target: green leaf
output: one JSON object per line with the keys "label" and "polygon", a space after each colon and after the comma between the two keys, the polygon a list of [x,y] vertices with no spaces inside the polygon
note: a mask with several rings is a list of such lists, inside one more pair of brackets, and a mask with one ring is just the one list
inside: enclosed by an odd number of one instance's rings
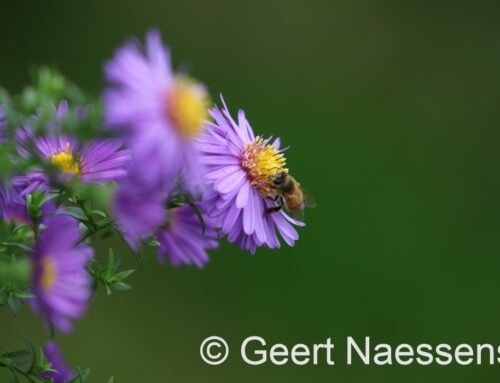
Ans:
{"label": "green leaf", "polygon": [[105,218],[98,222],[96,226],[97,229],[101,230],[113,224],[114,223],[114,219],[107,217],[109,218]]}
{"label": "green leaf", "polygon": [[0,245],[7,247],[13,247],[18,248],[24,251],[25,252],[30,252],[31,250],[31,248],[30,247],[26,245],[21,243],[3,242]]}
{"label": "green leaf", "polygon": [[107,213],[103,211],[98,209],[95,209],[90,211],[91,214],[101,216],[99,217],[106,218],[108,216]]}
{"label": "green leaf", "polygon": [[21,306],[20,302],[15,296],[11,295],[7,298],[7,303],[11,311],[14,315],[17,315],[20,310]]}
{"label": "green leaf", "polygon": [[169,209],[183,206],[186,202],[186,198],[181,194],[177,194],[167,202],[167,209]]}
{"label": "green leaf", "polygon": [[71,380],[66,383],[81,383],[85,382],[89,375],[90,371],[88,368],[83,370],[78,369],[78,373],[76,377]]}
{"label": "green leaf", "polygon": [[23,224],[21,224],[17,226],[12,230],[12,235],[16,235],[18,233],[23,230],[28,230],[30,229],[29,225]]}
{"label": "green leaf", "polygon": [[106,283],[104,283],[105,288],[106,292],[106,293],[108,296],[112,294],[112,290],[110,286]]}
{"label": "green leaf", "polygon": [[36,190],[27,196],[27,208],[29,216],[36,222],[42,217],[41,207],[45,197],[45,193],[40,190]]}
{"label": "green leaf", "polygon": [[[35,349],[33,345],[30,340],[25,337],[23,337],[23,340],[27,347],[30,354],[30,357],[32,361],[32,365],[31,368],[33,368],[34,367],[36,363],[35,362],[36,357],[37,357]],[[31,369],[30,370],[31,372]]]}
{"label": "green leaf", "polygon": [[7,358],[13,361],[16,365],[20,365],[26,363],[31,360],[31,355],[30,351],[26,350],[18,350],[16,351],[8,352],[2,355],[3,358]]}
{"label": "green leaf", "polygon": [[117,272],[117,269],[121,262],[121,255],[115,255],[112,248],[110,248],[107,255],[106,266],[100,265],[96,259],[91,261],[88,267],[88,271],[94,280],[94,289],[96,289],[99,282],[105,287],[107,295],[111,295],[113,291],[125,291],[132,287],[128,284],[123,282],[123,280],[130,276],[135,270],[128,270]]}
{"label": "green leaf", "polygon": [[107,270],[103,273],[103,277],[106,281],[107,280],[113,275],[116,269],[115,266],[115,259],[113,250],[110,248],[108,252],[107,259],[107,266],[105,270]]}
{"label": "green leaf", "polygon": [[16,298],[23,299],[31,299],[36,297],[35,295],[29,292],[25,291],[18,290],[18,291],[13,292],[13,294]]}
{"label": "green leaf", "polygon": [[130,270],[123,271],[118,273],[114,276],[116,280],[121,281],[125,279],[134,273],[135,271],[134,269],[130,269]]}
{"label": "green leaf", "polygon": [[43,372],[51,370],[51,364],[48,360],[44,353],[43,348],[39,347],[36,353],[35,362],[35,367],[38,371]]}
{"label": "green leaf", "polygon": [[124,291],[129,290],[133,287],[129,284],[124,282],[115,282],[110,285],[110,288],[114,291]]}
{"label": "green leaf", "polygon": [[58,194],[52,193],[44,196],[44,197],[41,201],[41,206],[48,202],[57,198],[58,196]]}
{"label": "green leaf", "polygon": [[119,269],[117,268],[121,265],[122,259],[121,255],[117,254],[116,256],[115,254],[115,260],[114,265],[115,269]]}
{"label": "green leaf", "polygon": [[65,207],[58,210],[58,213],[68,215],[82,222],[88,222],[89,220],[87,216],[83,211],[82,209],[75,207]]}

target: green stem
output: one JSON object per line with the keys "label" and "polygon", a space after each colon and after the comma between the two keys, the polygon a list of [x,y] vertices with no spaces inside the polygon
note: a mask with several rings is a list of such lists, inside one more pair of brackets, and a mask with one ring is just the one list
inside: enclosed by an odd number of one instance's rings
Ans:
{"label": "green stem", "polygon": [[77,203],[78,205],[87,217],[89,221],[89,222],[93,229],[97,229],[97,225],[92,215],[89,210],[87,205],[87,201],[79,198],[77,198]]}
{"label": "green stem", "polygon": [[114,221],[107,218],[104,219],[97,223],[92,224],[92,225],[94,229],[93,231],[88,231],[83,235],[81,237],[76,243],[76,245],[80,244],[86,240],[104,229],[108,228],[110,226],[114,223]]}
{"label": "green stem", "polygon": [[92,236],[97,233],[97,231],[91,232],[92,231],[87,231],[87,233],[86,233],[80,237],[80,239],[74,244],[77,245],[78,245],[82,243]]}
{"label": "green stem", "polygon": [[38,240],[39,234],[39,224],[38,220],[34,220],[33,223],[33,231],[35,242],[35,244]]}

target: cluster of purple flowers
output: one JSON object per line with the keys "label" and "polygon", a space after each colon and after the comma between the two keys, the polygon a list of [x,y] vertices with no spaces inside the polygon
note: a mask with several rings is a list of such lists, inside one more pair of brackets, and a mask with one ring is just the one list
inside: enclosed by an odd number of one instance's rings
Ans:
{"label": "cluster of purple flowers", "polygon": [[[160,244],[159,257],[168,254],[174,264],[191,263],[202,266],[208,259],[203,249],[213,247],[217,228],[219,235],[227,235],[229,240],[252,252],[258,247],[278,248],[280,244],[277,233],[291,246],[299,237],[292,225],[303,225],[281,210],[268,215],[268,210],[277,204],[261,191],[269,184],[271,175],[287,170],[279,138],[272,142],[255,135],[243,111],[239,111],[237,123],[231,116],[225,104],[222,111],[215,107],[209,109],[210,102],[205,86],[188,77],[173,72],[169,54],[156,30],[148,34],[144,51],[134,43],[124,45],[106,66],[106,77],[113,86],[105,92],[104,97],[107,125],[122,133],[133,158],[128,169],[128,179],[120,184],[115,203],[115,213],[123,230],[132,246],[137,247],[141,240],[156,233]],[[170,239],[174,233],[180,234],[182,228],[176,228],[178,221],[167,216],[164,207],[169,197],[177,192],[186,192],[201,198],[207,229],[204,236],[193,235],[193,231],[185,230],[183,236],[189,240],[175,242]],[[190,221],[196,222],[194,212],[185,209],[183,215],[191,214]],[[212,239],[207,242],[207,234]],[[190,246],[182,246],[186,242]]]}
{"label": "cluster of purple flowers", "polygon": [[[13,132],[18,158],[33,160],[36,165],[0,184],[0,219],[6,223],[24,224],[34,229],[31,256],[33,267],[31,307],[49,324],[65,334],[72,330],[74,321],[84,315],[92,288],[92,279],[88,271],[88,264],[94,255],[78,217],[68,214],[64,202],[54,202],[52,196],[63,187],[75,183],[101,185],[112,182],[115,186],[111,209],[117,226],[132,249],[139,250],[145,241],[153,239],[157,242],[157,254],[160,264],[167,258],[176,267],[184,264],[202,267],[209,261],[208,250],[216,248],[221,237],[227,236],[228,240],[253,253],[259,247],[280,248],[280,237],[292,247],[299,236],[294,226],[304,225],[279,208],[282,196],[273,192],[273,175],[288,172],[280,139],[263,138],[255,135],[243,111],[239,111],[237,121],[233,118],[221,97],[223,108],[212,106],[207,89],[203,84],[184,74],[174,73],[169,53],[157,31],[150,31],[143,47],[135,42],[126,43],[105,66],[105,75],[109,85],[103,95],[104,110],[103,125],[113,138],[96,138],[84,142],[64,130],[64,122],[71,108],[82,108],[63,101],[54,110],[50,121],[45,123],[42,130],[34,128],[40,117],[32,117]],[[46,376],[59,383],[70,380],[74,375],[64,362],[56,345],[52,342],[46,345],[46,353],[56,372],[47,372]],[[34,217],[28,210],[28,200],[35,191],[45,196],[40,217]],[[5,110],[0,106],[0,143],[6,142]],[[179,195],[183,203],[171,204]]]}

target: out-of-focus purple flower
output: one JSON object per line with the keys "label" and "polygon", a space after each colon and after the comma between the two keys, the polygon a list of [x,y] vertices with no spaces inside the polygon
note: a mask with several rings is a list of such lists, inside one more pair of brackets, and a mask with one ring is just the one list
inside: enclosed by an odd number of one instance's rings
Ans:
{"label": "out-of-focus purple flower", "polygon": [[42,157],[58,168],[65,178],[77,177],[82,183],[102,183],[110,181],[117,181],[127,176],[126,166],[130,159],[128,151],[121,149],[121,142],[113,139],[101,139],[93,140],[80,147],[74,137],[62,136],[55,137],[40,137],[35,140],[35,147]]}
{"label": "out-of-focus purple flower", "polygon": [[203,233],[201,224],[198,217],[189,205],[185,205],[181,207],[169,210],[170,214],[168,223],[158,230],[156,235],[160,245],[158,251],[158,258],[161,264],[164,262],[165,257],[169,257],[170,261],[175,267],[179,267],[181,264],[194,265],[201,268],[208,262],[209,258],[206,250],[218,247],[217,234],[215,230],[215,222],[208,217],[204,217],[205,229]]}
{"label": "out-of-focus purple flower", "polygon": [[[29,158],[34,148],[35,142],[37,138],[34,127],[42,125],[41,124],[40,120],[43,120],[45,111],[41,108],[40,108],[35,115],[30,116],[21,128],[15,129],[14,134],[15,145],[19,154],[25,158]],[[53,107],[51,119],[43,123],[43,134],[52,137],[60,135],[62,131],[64,119],[67,115],[69,111],[69,105],[67,100],[62,100],[57,107]],[[81,116],[82,120],[86,117],[85,116]]]}
{"label": "out-of-focus purple flower", "polygon": [[87,302],[91,295],[91,279],[85,267],[93,255],[93,250],[84,243],[76,244],[80,236],[78,221],[69,216],[63,215],[53,215],[47,217],[44,223],[46,228],[41,232],[34,251],[33,257],[34,267],[33,290],[36,297],[32,302],[33,309],[62,332],[69,333],[72,329],[72,321],[81,317],[86,310]]}
{"label": "out-of-focus purple flower", "polygon": [[299,235],[293,225],[301,226],[304,224],[291,218],[282,210],[270,214],[268,209],[277,205],[272,199],[271,176],[283,171],[287,172],[283,152],[280,148],[280,140],[264,139],[255,135],[242,110],[238,112],[238,123],[232,118],[223,100],[222,112],[217,106],[210,111],[215,123],[208,123],[208,127],[199,140],[199,147],[202,152],[202,160],[208,166],[207,181],[212,187],[206,194],[205,198],[209,216],[215,219],[223,234],[227,234],[230,242],[236,243],[242,248],[254,253],[257,247],[264,246],[271,248],[280,248],[277,231],[289,246],[293,246]]}
{"label": "out-of-focus purple flower", "polygon": [[84,183],[101,183],[123,179],[127,175],[126,168],[130,159],[130,152],[122,148],[123,144],[122,140],[110,139],[96,139],[80,145],[76,138],[61,133],[61,122],[68,111],[68,103],[64,101],[55,109],[53,120],[46,124],[44,135],[39,136],[28,126],[16,130],[15,135],[19,154],[25,157],[30,156],[30,152],[34,151],[39,157],[55,166],[61,173],[62,180],[67,180],[75,177]]}
{"label": "out-of-focus purple flower", "polygon": [[122,132],[128,138],[127,143],[132,151],[134,166],[130,169],[131,177],[148,189],[157,188],[167,191],[172,190],[176,181],[181,179],[192,188],[201,188],[200,182],[203,178],[203,168],[193,142],[200,134],[204,126],[203,122],[208,118],[209,100],[206,87],[183,75],[176,75],[172,70],[169,51],[163,45],[160,35],[157,31],[150,31],[147,36],[144,50],[137,44],[133,42],[128,43],[119,49],[114,57],[105,67],[106,78],[113,86],[104,92],[105,120],[109,126]]}
{"label": "out-of-focus purple flower", "polygon": [[135,43],[129,43],[119,49],[115,56],[105,67],[106,78],[113,85],[104,93],[105,113],[106,123],[115,130],[121,132],[132,155],[132,160],[128,169],[128,178],[122,181],[115,198],[114,208],[118,223],[133,247],[137,246],[141,238],[153,235],[158,227],[165,222],[165,206],[167,194],[180,184],[192,191],[201,191],[204,169],[200,161],[195,141],[204,127],[204,122],[208,116],[209,101],[207,92],[204,86],[184,76],[175,75],[171,67],[170,54],[163,44],[157,30],[147,34],[145,50]]}
{"label": "out-of-focus purple flower", "polygon": [[40,373],[40,377],[44,379],[52,379],[54,383],[64,383],[69,381],[73,379],[76,375],[76,374],[65,361],[63,355],[58,346],[54,341],[48,341],[43,350],[45,355],[47,359],[51,365],[51,369],[56,371],[49,371]]}
{"label": "out-of-focus purple flower", "polygon": [[23,223],[28,224],[32,222],[28,214],[26,203],[25,199],[20,195],[18,193],[15,189],[0,182],[0,219],[5,222],[10,223]]}
{"label": "out-of-focus purple flower", "polygon": [[0,105],[0,144],[5,143],[7,138],[6,136],[7,132],[7,125],[5,115],[5,111],[4,107]]}
{"label": "out-of-focus purple flower", "polygon": [[152,190],[148,191],[139,184],[130,179],[120,182],[115,195],[113,206],[114,214],[126,240],[133,249],[138,249],[141,239],[153,234],[154,230],[166,220],[165,205],[167,194],[159,190]]}
{"label": "out-of-focus purple flower", "polygon": [[37,153],[40,157],[55,166],[60,171],[62,180],[67,180],[75,177],[84,183],[102,183],[119,180],[127,176],[126,167],[130,159],[129,151],[121,149],[122,145],[119,140],[111,139],[97,139],[80,146],[74,137],[60,135],[54,136],[34,137],[32,142]]}
{"label": "out-of-focus purple flower", "polygon": [[[38,178],[40,176],[33,173],[28,173],[27,175],[14,177],[8,185],[0,182],[0,220],[9,223],[21,223],[29,225],[33,223],[31,217],[29,216],[26,196],[36,190],[41,190],[48,193],[48,186]],[[40,207],[42,214],[41,223],[45,222],[47,214],[52,213],[56,210],[55,204],[52,200],[48,200]]]}
{"label": "out-of-focus purple flower", "polygon": [[49,180],[47,176],[43,171],[34,169],[30,171],[23,175],[14,176],[11,181],[12,184],[18,192],[20,196],[25,196],[31,193],[36,190],[42,190],[48,192],[50,189],[48,185]]}

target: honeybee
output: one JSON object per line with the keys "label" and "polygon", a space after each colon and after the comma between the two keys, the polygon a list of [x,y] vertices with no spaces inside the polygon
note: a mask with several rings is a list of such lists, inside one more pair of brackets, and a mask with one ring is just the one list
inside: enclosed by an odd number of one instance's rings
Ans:
{"label": "honeybee", "polygon": [[268,209],[268,213],[276,212],[286,207],[291,213],[301,211],[306,207],[315,207],[315,203],[311,196],[307,193],[304,190],[294,178],[285,171],[282,171],[275,174],[270,177],[270,186],[274,193],[273,198],[279,205]]}

